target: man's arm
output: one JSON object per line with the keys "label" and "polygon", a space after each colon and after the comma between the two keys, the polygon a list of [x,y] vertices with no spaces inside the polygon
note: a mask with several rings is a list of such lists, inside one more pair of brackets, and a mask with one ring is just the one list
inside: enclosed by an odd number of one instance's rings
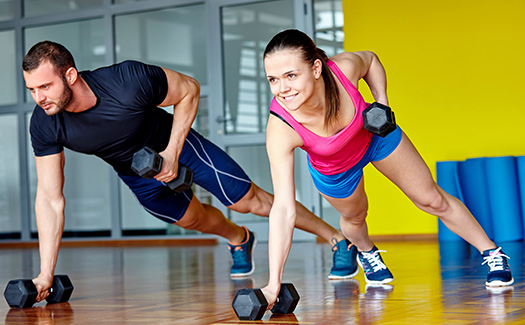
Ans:
{"label": "man's arm", "polygon": [[43,300],[49,295],[48,290],[52,286],[54,271],[58,256],[64,225],[64,217],[65,199],[63,195],[64,175],[64,162],[65,164],[64,152],[42,157],[35,157],[36,168],[38,181],[35,205],[35,209],[38,232],[40,256],[40,274],[33,280],[39,292],[37,302]]}
{"label": "man's arm", "polygon": [[167,78],[168,84],[168,92],[163,102],[159,105],[161,107],[174,105],[173,114],[173,124],[169,142],[167,147],[163,152],[159,153],[164,159],[161,172],[155,176],[155,179],[164,182],[169,182],[177,176],[178,162],[178,158],[182,149],[186,137],[196,116],[199,102],[200,92],[200,85],[196,80],[190,77],[169,69],[163,68]]}

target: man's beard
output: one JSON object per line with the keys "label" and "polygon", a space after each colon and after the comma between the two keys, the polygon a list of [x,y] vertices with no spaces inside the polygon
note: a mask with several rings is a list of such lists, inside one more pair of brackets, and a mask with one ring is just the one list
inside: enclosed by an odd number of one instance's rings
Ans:
{"label": "man's beard", "polygon": [[65,110],[65,109],[70,103],[72,99],[72,92],[69,86],[66,81],[67,80],[63,80],[64,87],[64,91],[63,92],[56,103],[51,102],[55,104],[55,108],[45,110],[45,113],[50,116],[61,112]]}

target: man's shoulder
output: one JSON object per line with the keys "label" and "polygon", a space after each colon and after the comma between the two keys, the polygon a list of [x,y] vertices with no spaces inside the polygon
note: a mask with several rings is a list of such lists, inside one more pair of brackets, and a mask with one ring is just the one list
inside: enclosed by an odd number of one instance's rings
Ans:
{"label": "man's shoulder", "polygon": [[120,80],[128,86],[134,83],[141,83],[145,80],[155,80],[164,81],[166,77],[164,72],[161,67],[144,63],[139,61],[131,60],[127,60],[108,66],[103,67],[90,71],[81,71],[82,76],[92,80],[97,80],[98,83],[108,83],[117,82],[114,80]]}

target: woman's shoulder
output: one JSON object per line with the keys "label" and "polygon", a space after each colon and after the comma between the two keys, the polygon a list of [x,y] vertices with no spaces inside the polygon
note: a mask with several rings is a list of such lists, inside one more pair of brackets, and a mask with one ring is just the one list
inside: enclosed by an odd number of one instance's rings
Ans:
{"label": "woman's shoulder", "polygon": [[361,56],[357,53],[351,52],[343,52],[333,56],[328,59],[333,61],[349,81],[350,80],[355,86],[360,78],[359,73],[361,71],[361,67],[363,63]]}
{"label": "woman's shoulder", "polygon": [[352,52],[343,52],[338,54],[337,54],[329,58],[329,60],[333,61],[345,75],[347,75],[352,72],[355,67],[359,64],[360,57],[356,54]]}

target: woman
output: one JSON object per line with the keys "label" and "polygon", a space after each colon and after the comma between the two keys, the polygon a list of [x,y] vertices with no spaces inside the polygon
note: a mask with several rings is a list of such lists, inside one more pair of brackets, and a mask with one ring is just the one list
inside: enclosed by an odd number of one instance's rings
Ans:
{"label": "woman", "polygon": [[299,147],[308,153],[308,166],[315,184],[320,193],[340,214],[340,224],[342,232],[357,248],[354,252],[369,284],[383,284],[393,280],[392,274],[385,265],[377,248],[369,238],[366,220],[368,205],[363,179],[363,168],[370,162],[383,174],[395,184],[422,210],[440,218],[447,227],[478,249],[489,267],[486,286],[498,286],[511,285],[513,281],[506,255],[488,237],[467,209],[460,201],[446,193],[435,183],[428,167],[408,138],[399,127],[384,138],[372,134],[363,128],[362,112],[367,106],[357,89],[358,81],[362,78],[366,81],[376,102],[388,105],[385,71],[377,56],[371,52],[340,53],[328,59],[325,53],[305,34],[297,30],[286,30],[276,35],[268,44],[264,54],[265,71],[274,97],[270,109],[271,113],[267,128],[267,149],[270,161],[275,197],[270,216],[270,234],[269,241],[270,275],[269,282],[263,291],[271,306],[275,301],[280,285],[285,262],[290,249],[295,221],[294,149]]}

